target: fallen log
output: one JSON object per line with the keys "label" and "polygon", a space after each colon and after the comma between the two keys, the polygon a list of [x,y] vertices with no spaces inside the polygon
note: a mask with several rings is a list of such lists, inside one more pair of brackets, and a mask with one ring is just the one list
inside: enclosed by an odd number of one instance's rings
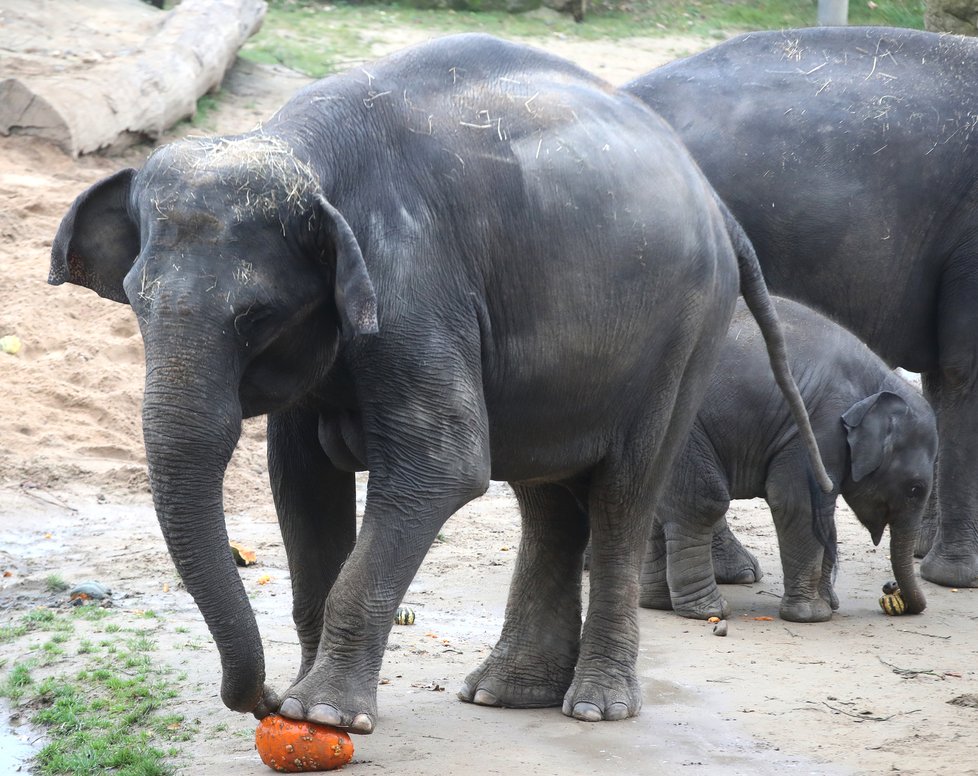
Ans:
{"label": "fallen log", "polygon": [[158,29],[130,53],[92,65],[83,71],[0,78],[0,134],[29,134],[50,140],[74,156],[98,150],[125,146],[136,140],[155,139],[176,122],[194,115],[199,97],[218,88],[242,45],[260,28],[266,9],[265,0],[184,0],[172,10],[162,14]]}

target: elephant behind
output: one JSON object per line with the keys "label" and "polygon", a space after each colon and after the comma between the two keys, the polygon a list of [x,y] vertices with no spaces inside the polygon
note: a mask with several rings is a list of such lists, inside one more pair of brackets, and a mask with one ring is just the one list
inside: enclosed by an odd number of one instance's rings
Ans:
{"label": "elephant behind", "polygon": [[922,373],[925,394],[936,410],[940,432],[939,463],[931,506],[936,533],[920,569],[925,580],[956,587],[978,585],[978,303],[978,134],[976,128],[974,76],[978,71],[978,39],[901,29],[841,27],[747,33],[694,56],[665,65],[626,84],[623,88],[646,102],[671,123],[752,240],[772,291],[805,303],[845,325],[890,365]]}
{"label": "elephant behind", "polygon": [[[462,35],[436,40],[306,87],[258,130],[238,136],[185,140],[157,149],[140,170],[123,170],[82,193],[63,220],[53,246],[51,283],[75,282],[134,308],[146,348],[144,431],[154,503],[174,563],[210,628],[222,658],[224,704],[262,717],[272,711],[369,734],[377,720],[376,685],[394,612],[439,530],[453,512],[486,490],[490,478],[513,482],[523,513],[523,537],[502,635],[492,655],[467,678],[460,696],[475,703],[518,707],[555,705],[581,720],[621,719],[638,713],[642,699],[636,674],[638,579],[643,540],[662,481],[695,414],[736,301],[738,280],[771,341],[780,383],[792,389],[777,323],[751,247],[670,128],[645,106],[560,58],[481,35]],[[290,569],[301,660],[296,680],[282,697],[265,685],[262,638],[228,549],[221,495],[225,468],[239,438],[242,418],[267,414],[269,473]],[[582,626],[580,567],[589,529],[594,546],[588,614]],[[365,511],[356,536],[354,471],[370,471]],[[814,441],[795,387],[791,403],[813,449]]]}
{"label": "elephant behind", "polygon": [[828,620],[838,603],[832,588],[836,557],[834,512],[837,495],[841,494],[877,545],[889,525],[891,565],[910,614],[921,612],[926,602],[913,565],[913,552],[922,514],[931,490],[938,442],[934,412],[924,397],[848,331],[801,304],[777,297],[773,298],[786,335],[790,363],[809,411],[824,462],[839,491],[824,495],[812,482],[804,447],[789,416],[782,408],[776,385],[764,368],[765,354],[759,332],[743,303],[739,303],[703,402],[659,505],[642,572],[641,605],[669,609],[689,618],[727,617],[731,612],[715,583],[710,542],[732,499],[765,497],[773,513],[784,574],[784,593],[779,612],[786,621],[811,622]]}

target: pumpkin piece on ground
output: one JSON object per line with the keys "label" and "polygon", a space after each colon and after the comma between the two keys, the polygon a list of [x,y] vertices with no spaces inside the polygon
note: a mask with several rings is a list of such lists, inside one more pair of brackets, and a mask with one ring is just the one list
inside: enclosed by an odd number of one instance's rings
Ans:
{"label": "pumpkin piece on ground", "polygon": [[257,727],[255,737],[256,748],[264,764],[279,772],[306,772],[332,770],[342,767],[353,758],[353,742],[345,731],[325,725],[290,719],[274,714],[262,719]]}

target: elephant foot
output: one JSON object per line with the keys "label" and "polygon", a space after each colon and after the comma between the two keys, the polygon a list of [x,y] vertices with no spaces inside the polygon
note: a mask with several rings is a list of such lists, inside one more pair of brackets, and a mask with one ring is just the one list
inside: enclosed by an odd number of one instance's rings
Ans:
{"label": "elephant foot", "polygon": [[730,616],[731,608],[723,597],[717,585],[710,580],[692,579],[686,581],[674,580],[673,590],[670,601],[670,608],[684,618],[705,620],[715,616],[724,619]]}
{"label": "elephant foot", "polygon": [[620,664],[607,663],[602,660],[602,665],[593,669],[579,668],[571,686],[567,691],[562,704],[562,712],[567,716],[590,722],[622,720],[637,715],[642,705],[641,691],[634,671],[623,672]]}
{"label": "elephant foot", "polygon": [[[344,729],[351,733],[368,734],[373,732],[377,716],[376,693],[376,682],[368,683],[372,690],[367,692],[355,690],[350,682],[331,682],[326,671],[317,671],[315,667],[303,679],[295,684],[285,693],[278,710],[282,716],[331,726]],[[346,690],[340,689],[339,685],[344,685]]]}
{"label": "elephant foot", "polygon": [[711,552],[715,579],[718,584],[749,584],[760,581],[764,575],[757,558],[742,545],[730,531],[727,530],[714,535],[711,547]]}
{"label": "elephant foot", "polygon": [[467,676],[457,694],[459,700],[479,705],[512,708],[540,708],[560,706],[573,677],[575,656],[568,654],[555,659],[553,655],[543,658],[514,650],[500,642],[484,662]]}
{"label": "elephant foot", "polygon": [[948,587],[978,587],[978,556],[945,553],[942,545],[934,545],[920,564],[920,573],[922,578],[936,584]]}
{"label": "elephant foot", "polygon": [[663,580],[661,583],[647,583],[643,581],[640,588],[639,605],[643,608],[665,610],[670,610],[673,608],[672,601],[668,586]]}
{"label": "elephant foot", "polygon": [[712,617],[718,617],[722,619],[728,618],[732,611],[729,605],[718,592],[691,600],[680,600],[679,596],[672,600],[672,609],[680,616],[691,619],[706,620]]}
{"label": "elephant foot", "polygon": [[823,622],[831,620],[833,608],[831,602],[823,598],[812,599],[796,597],[792,597],[785,595],[782,599],[779,612],[780,618],[787,621],[803,623]]}

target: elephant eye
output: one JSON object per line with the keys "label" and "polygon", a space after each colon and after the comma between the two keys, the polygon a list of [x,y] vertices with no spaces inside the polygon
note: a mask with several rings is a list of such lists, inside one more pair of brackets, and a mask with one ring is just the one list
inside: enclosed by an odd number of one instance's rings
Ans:
{"label": "elephant eye", "polygon": [[908,493],[909,498],[914,499],[918,499],[922,498],[925,492],[924,486],[917,484],[910,486]]}

